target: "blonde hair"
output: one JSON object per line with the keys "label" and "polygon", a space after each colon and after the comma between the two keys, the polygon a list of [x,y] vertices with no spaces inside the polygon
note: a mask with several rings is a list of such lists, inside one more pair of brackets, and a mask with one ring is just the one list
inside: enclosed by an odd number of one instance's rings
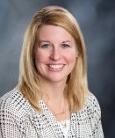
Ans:
{"label": "blonde hair", "polygon": [[87,77],[86,56],[85,46],[83,37],[81,31],[77,22],[71,13],[65,9],[61,7],[57,6],[47,6],[36,12],[36,13],[33,17],[31,22],[28,27],[24,37],[23,47],[20,60],[20,69],[18,87],[19,89],[22,93],[27,99],[33,107],[39,111],[40,111],[40,109],[38,103],[40,99],[39,76],[38,78],[38,76],[35,64],[35,57],[34,52],[37,34],[41,26],[46,25],[51,25],[63,27],[65,30],[69,32],[74,39],[76,43],[76,46],[78,50],[79,56],[77,57],[75,66],[73,70],[69,76],[68,75],[67,85],[65,89],[66,91],[66,95],[69,102],[70,110],[72,112],[80,110],[83,106],[85,102],[85,96],[86,96],[88,92]]}

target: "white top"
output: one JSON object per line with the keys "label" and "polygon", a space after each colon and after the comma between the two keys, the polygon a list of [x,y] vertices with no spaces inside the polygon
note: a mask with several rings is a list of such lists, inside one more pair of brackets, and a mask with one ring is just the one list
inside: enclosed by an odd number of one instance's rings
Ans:
{"label": "white top", "polygon": [[70,119],[62,121],[57,121],[57,122],[59,125],[65,137],[66,138],[68,137],[68,132],[70,128]]}
{"label": "white top", "polygon": [[[39,105],[42,110],[42,112],[36,112],[32,107],[28,101],[22,94],[19,90],[15,89],[14,89],[0,98],[0,138],[51,138],[63,138],[63,131],[65,135],[67,135],[65,130],[64,128],[62,133],[62,128],[58,125],[56,120],[46,106],[42,100],[40,100]],[[71,113],[70,118],[71,119],[70,124],[71,124],[68,133],[68,138],[104,138],[101,122],[101,111],[97,100],[95,96],[91,93],[90,92],[87,98],[84,106],[79,112],[75,112]]]}

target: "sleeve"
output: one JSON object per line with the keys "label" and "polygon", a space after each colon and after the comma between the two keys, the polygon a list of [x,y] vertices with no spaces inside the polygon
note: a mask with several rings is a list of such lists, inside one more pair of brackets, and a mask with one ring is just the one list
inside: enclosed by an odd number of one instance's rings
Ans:
{"label": "sleeve", "polygon": [[22,122],[18,114],[15,110],[16,109],[13,109],[10,105],[6,105],[2,103],[0,103],[0,138],[23,138],[24,130],[23,125],[21,125]]}
{"label": "sleeve", "polygon": [[92,94],[91,94],[92,108],[92,112],[91,116],[92,120],[91,118],[92,123],[91,121],[92,127],[92,134],[93,138],[104,138],[104,135],[102,127],[101,118],[101,111],[99,103],[96,97]]}

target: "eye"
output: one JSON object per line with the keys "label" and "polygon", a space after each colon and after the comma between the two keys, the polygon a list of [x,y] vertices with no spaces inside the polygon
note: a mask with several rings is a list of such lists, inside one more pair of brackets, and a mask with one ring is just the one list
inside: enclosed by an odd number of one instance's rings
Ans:
{"label": "eye", "polygon": [[69,48],[71,46],[68,44],[63,43],[62,46],[64,48]]}
{"label": "eye", "polygon": [[47,43],[45,44],[40,44],[40,48],[47,48],[51,45]]}

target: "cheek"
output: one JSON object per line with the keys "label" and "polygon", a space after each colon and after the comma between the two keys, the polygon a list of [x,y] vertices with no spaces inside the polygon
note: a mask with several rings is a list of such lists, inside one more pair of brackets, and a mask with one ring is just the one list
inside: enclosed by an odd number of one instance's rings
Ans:
{"label": "cheek", "polygon": [[36,63],[44,63],[45,62],[47,58],[47,54],[41,51],[37,51],[35,55],[35,59]]}
{"label": "cheek", "polygon": [[69,63],[74,64],[76,60],[77,56],[76,57],[76,53],[71,52],[67,54],[66,58]]}

